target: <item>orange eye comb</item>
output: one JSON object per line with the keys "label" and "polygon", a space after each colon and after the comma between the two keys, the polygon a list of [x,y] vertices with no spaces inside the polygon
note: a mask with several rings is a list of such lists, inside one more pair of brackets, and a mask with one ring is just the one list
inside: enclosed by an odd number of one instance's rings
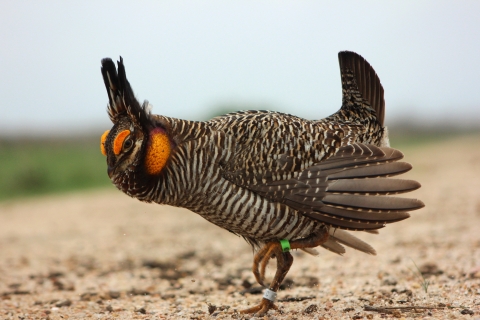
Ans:
{"label": "orange eye comb", "polygon": [[125,130],[121,132],[116,136],[116,137],[113,144],[113,150],[115,154],[116,155],[120,154],[120,153],[122,149],[123,143],[126,138],[130,133],[130,131],[129,130]]}
{"label": "orange eye comb", "polygon": [[104,144],[108,134],[110,130],[108,130],[104,132],[101,137],[101,141],[100,145],[101,153],[106,156],[106,152]]}

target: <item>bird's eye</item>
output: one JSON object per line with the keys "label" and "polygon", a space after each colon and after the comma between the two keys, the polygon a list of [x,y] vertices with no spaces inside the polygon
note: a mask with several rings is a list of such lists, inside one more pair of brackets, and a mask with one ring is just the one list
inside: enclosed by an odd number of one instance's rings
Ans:
{"label": "bird's eye", "polygon": [[129,139],[129,138],[125,140],[123,146],[124,151],[126,151],[130,149],[133,145],[133,143],[132,139]]}

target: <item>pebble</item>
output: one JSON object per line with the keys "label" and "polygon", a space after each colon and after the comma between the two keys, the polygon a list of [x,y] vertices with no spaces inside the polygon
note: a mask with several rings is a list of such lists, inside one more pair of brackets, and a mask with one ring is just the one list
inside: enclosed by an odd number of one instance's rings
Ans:
{"label": "pebble", "polygon": [[62,307],[66,307],[71,306],[72,302],[71,300],[67,299],[66,300],[62,300],[57,302],[55,305],[55,306],[59,308]]}

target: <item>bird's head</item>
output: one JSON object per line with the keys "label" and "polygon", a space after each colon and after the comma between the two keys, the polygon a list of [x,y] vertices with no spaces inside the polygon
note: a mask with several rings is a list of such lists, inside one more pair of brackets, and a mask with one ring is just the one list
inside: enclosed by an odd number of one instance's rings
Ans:
{"label": "bird's head", "polygon": [[100,151],[107,157],[108,174],[113,183],[121,190],[134,197],[144,187],[138,183],[139,179],[146,179],[160,174],[167,163],[172,149],[172,145],[167,126],[160,121],[156,121],[151,114],[151,107],[146,100],[142,106],[135,97],[132,89],[126,77],[125,69],[122,57],[118,63],[118,74],[114,63],[110,58],[102,59],[102,73],[109,98],[108,113],[113,125],[111,129],[106,131],[101,137]]}

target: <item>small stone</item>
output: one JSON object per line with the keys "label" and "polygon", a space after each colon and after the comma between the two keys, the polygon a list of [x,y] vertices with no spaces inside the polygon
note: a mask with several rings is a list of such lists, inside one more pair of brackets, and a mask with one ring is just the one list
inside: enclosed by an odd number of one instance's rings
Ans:
{"label": "small stone", "polygon": [[60,280],[57,278],[50,278],[55,289],[61,291],[74,291],[75,289],[74,285],[71,283],[64,281]]}
{"label": "small stone", "polygon": [[472,315],[475,313],[471,310],[467,309],[463,309],[461,312],[461,314],[466,315]]}
{"label": "small stone", "polygon": [[480,266],[478,266],[474,268],[469,271],[469,276],[472,278],[480,278]]}
{"label": "small stone", "polygon": [[136,312],[143,314],[146,314],[146,309],[143,307],[139,307],[141,308],[136,308],[135,311]]}
{"label": "small stone", "polygon": [[19,283],[11,283],[13,284],[9,284],[8,287],[12,289],[17,289],[21,287],[21,284]]}
{"label": "small stone", "polygon": [[59,308],[62,307],[66,307],[71,306],[72,302],[71,300],[67,299],[66,300],[62,300],[57,302],[55,305],[55,306]]}
{"label": "small stone", "polygon": [[144,296],[146,295],[150,295],[150,292],[144,289],[142,289],[132,288],[128,293],[128,294],[133,295],[140,295]]}
{"label": "small stone", "polygon": [[50,272],[47,276],[49,278],[54,278],[63,277],[64,275],[64,273],[60,271],[54,271]]}
{"label": "small stone", "polygon": [[397,257],[389,262],[393,263],[391,264],[397,264],[401,262],[401,258],[399,257]]}
{"label": "small stone", "polygon": [[263,292],[263,287],[257,286],[253,286],[248,288],[247,288],[241,291],[240,294],[243,295],[247,293],[252,294],[262,294]]}
{"label": "small stone", "polygon": [[83,301],[90,301],[93,297],[97,295],[97,293],[93,292],[85,292],[80,295],[80,300]]}
{"label": "small stone", "polygon": [[244,281],[243,279],[242,286],[246,289],[248,289],[252,287],[252,285],[246,278]]}
{"label": "small stone", "polygon": [[394,310],[392,313],[392,315],[396,318],[401,318],[402,316],[401,312],[398,310]]}
{"label": "small stone", "polygon": [[208,307],[208,311],[211,316],[216,310],[217,308],[215,305],[208,303],[207,302]]}
{"label": "small stone", "polygon": [[419,268],[420,273],[424,276],[440,275],[443,274],[443,270],[440,270],[437,264],[432,262],[431,262],[421,265]]}
{"label": "small stone", "polygon": [[308,306],[304,311],[304,313],[309,314],[313,313],[318,311],[318,306],[316,304],[312,304]]}
{"label": "small stone", "polygon": [[397,280],[393,278],[389,277],[390,278],[386,278],[382,281],[382,285],[393,286],[397,285]]}

